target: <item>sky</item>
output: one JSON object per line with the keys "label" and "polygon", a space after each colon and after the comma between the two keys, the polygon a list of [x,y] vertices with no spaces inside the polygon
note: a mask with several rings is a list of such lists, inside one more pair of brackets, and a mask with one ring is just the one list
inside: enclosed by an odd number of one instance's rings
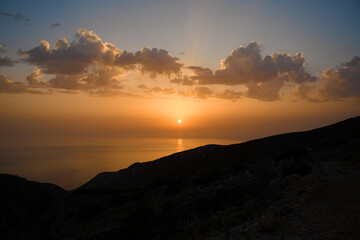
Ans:
{"label": "sky", "polygon": [[360,114],[360,1],[171,1],[109,1],[13,1],[0,1],[0,139],[78,137],[185,137],[221,138],[247,140],[280,133],[305,130],[330,124]]}

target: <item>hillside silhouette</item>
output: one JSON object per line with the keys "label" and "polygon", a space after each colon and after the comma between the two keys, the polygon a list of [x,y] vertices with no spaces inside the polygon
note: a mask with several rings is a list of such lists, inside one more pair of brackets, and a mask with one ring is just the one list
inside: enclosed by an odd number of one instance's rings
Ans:
{"label": "hillside silhouette", "polygon": [[210,240],[243,239],[357,239],[360,235],[360,117],[356,117],[328,126],[308,131],[283,134],[227,146],[208,145],[167,156],[150,162],[136,163],[125,169],[114,172],[105,172],[99,174],[79,188],[71,191],[66,191],[55,185],[32,182],[19,177],[4,174],[0,174],[0,186],[3,191],[0,212],[0,239],[180,239],[205,239]]}

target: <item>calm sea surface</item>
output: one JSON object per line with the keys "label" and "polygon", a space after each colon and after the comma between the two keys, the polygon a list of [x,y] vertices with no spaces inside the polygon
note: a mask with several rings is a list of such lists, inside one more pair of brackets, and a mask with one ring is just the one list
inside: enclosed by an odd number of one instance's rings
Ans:
{"label": "calm sea surface", "polygon": [[134,138],[127,139],[121,138],[114,139],[30,139],[32,140],[21,139],[9,140],[0,142],[0,173],[5,173],[12,174],[27,178],[29,180],[54,183],[66,189],[73,189],[83,184],[100,172],[109,171],[116,171],[127,167],[136,162],[144,162],[154,160],[161,157],[189,149],[208,144],[217,144],[224,145],[242,142],[238,140],[206,139],[168,139]]}

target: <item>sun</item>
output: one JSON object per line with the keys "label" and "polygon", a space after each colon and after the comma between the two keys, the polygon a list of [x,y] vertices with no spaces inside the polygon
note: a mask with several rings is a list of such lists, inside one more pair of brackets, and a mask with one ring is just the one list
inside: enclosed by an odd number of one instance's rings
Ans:
{"label": "sun", "polygon": [[178,123],[181,124],[182,122],[181,118],[180,120],[179,118]]}

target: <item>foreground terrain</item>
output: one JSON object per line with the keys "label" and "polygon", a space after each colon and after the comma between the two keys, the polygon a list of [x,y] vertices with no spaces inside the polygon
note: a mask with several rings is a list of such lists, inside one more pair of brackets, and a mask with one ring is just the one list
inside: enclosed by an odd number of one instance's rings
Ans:
{"label": "foreground terrain", "polygon": [[115,172],[101,173],[79,188],[72,191],[66,191],[55,185],[33,182],[16,176],[0,174],[0,185],[2,192],[0,200],[0,239],[177,239],[206,239],[210,240],[241,239],[359,239],[360,230],[360,116],[326,127],[304,132],[284,134],[227,146],[209,145],[178,153],[150,162],[134,164],[128,168]]}

